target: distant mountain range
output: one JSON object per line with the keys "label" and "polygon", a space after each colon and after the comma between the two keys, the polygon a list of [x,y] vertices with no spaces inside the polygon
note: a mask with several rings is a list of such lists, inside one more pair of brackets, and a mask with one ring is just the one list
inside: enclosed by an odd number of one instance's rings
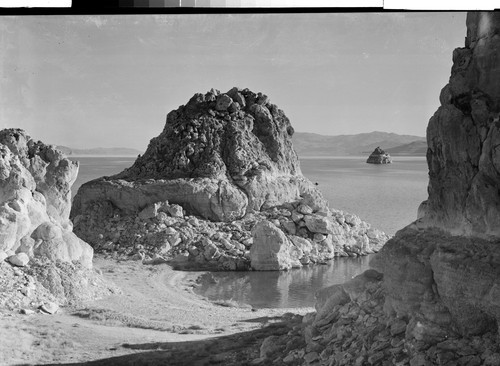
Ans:
{"label": "distant mountain range", "polygon": [[[311,133],[295,132],[293,136],[293,145],[299,157],[304,156],[338,156],[361,155],[369,155],[376,147],[380,147],[391,155],[398,156],[406,155],[411,156],[425,156],[427,149],[426,137],[407,135],[401,135],[393,133],[374,131],[374,132],[349,135],[339,135],[333,136]],[[67,155],[80,156],[90,155],[97,156],[135,156],[144,153],[136,149],[122,147],[110,148],[101,148],[77,149],[64,146],[57,146],[57,148]]]}
{"label": "distant mountain range", "polygon": [[304,156],[338,156],[361,155],[370,154],[377,147],[381,148],[392,155],[425,155],[427,148],[426,137],[407,135],[401,135],[393,133],[374,131],[374,132],[351,135],[343,135],[331,136],[312,133],[295,132],[293,136],[293,141],[294,147],[299,157]]}
{"label": "distant mountain range", "polygon": [[81,156],[82,155],[105,156],[137,156],[138,154],[142,154],[142,152],[138,150],[130,148],[119,147],[115,148],[102,148],[102,147],[86,149],[77,149],[64,146],[57,146],[58,149],[68,156],[73,155]]}
{"label": "distant mountain range", "polygon": [[426,156],[428,146],[426,141],[415,141],[410,143],[391,148],[385,149],[385,151],[391,155],[396,156],[401,156],[405,155],[412,156]]}

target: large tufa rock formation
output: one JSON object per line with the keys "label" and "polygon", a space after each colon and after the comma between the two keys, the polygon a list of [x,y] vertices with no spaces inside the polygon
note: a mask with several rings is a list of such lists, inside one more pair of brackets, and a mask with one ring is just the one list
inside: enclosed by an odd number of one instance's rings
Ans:
{"label": "large tufa rock formation", "polygon": [[305,319],[305,351],[293,353],[323,365],[378,365],[393,364],[408,365],[500,365],[499,325],[500,321],[500,240],[499,235],[500,195],[500,177],[498,149],[500,142],[500,13],[470,13],[467,17],[467,36],[464,47],[454,51],[452,73],[449,83],[441,93],[441,105],[428,124],[429,199],[419,209],[419,219],[397,233],[371,261],[372,269],[351,281],[320,291],[316,313]]}
{"label": "large tufa rock formation", "polygon": [[500,233],[500,196],[498,192],[500,185],[500,151],[497,146],[500,140],[500,63],[498,57],[500,42],[498,14],[488,14],[472,13],[467,16],[467,36],[464,48],[457,48],[453,53],[453,65],[449,82],[441,92],[440,99],[441,105],[430,121],[427,130],[428,149],[427,158],[429,166],[429,197],[425,216],[420,224],[428,226],[437,226],[453,234],[483,237],[498,237]]}
{"label": "large tufa rock formation", "polygon": [[0,282],[2,286],[0,293],[0,309],[18,310],[46,303],[45,310],[49,306],[47,302],[67,303],[97,297],[107,292],[102,279],[92,270],[93,248],[72,233],[72,224],[69,218],[71,203],[71,187],[78,173],[78,164],[64,157],[59,150],[32,139],[21,129],[5,129],[0,132]]}
{"label": "large tufa rock formation", "polygon": [[391,164],[392,162],[391,156],[379,147],[377,147],[370,155],[367,160],[367,163],[374,164]]}
{"label": "large tufa rock formation", "polygon": [[[384,244],[387,237],[352,215],[330,210],[320,191],[301,174],[298,158],[292,147],[293,128],[285,114],[264,95],[234,88],[225,93],[211,91],[205,94],[195,94],[187,104],[169,113],[162,133],[151,141],[144,155],[139,157],[131,167],[112,177],[104,177],[84,184],[75,196],[72,213],[77,234],[96,248],[107,250],[117,250],[126,255],[138,254],[135,258],[151,255],[174,256],[181,261],[189,257],[196,267],[214,267],[224,269],[248,269],[252,250],[253,268],[283,269],[299,263],[323,262],[337,255],[361,255],[375,252]],[[271,255],[263,232],[252,230],[252,225],[261,220],[268,220],[279,232],[284,245]],[[260,260],[269,256],[291,260],[277,261],[272,266],[259,264]],[[234,232],[234,227],[239,227],[238,234],[221,237],[213,231]]]}
{"label": "large tufa rock formation", "polygon": [[301,195],[308,194],[315,195],[315,202],[322,207],[327,206],[319,193],[301,174],[297,157],[292,147],[293,128],[284,113],[263,94],[234,88],[223,94],[212,91],[205,94],[195,94],[187,104],[168,114],[164,130],[158,137],[152,139],[145,154],[137,159],[132,167],[115,176],[94,181],[84,186],[76,197],[73,209],[75,213],[84,212],[87,206],[96,200],[105,198],[122,210],[133,212],[155,202],[164,200],[181,205],[189,212],[214,221],[231,221],[243,217],[246,212],[274,206],[295,200]]}
{"label": "large tufa rock formation", "polygon": [[40,142],[35,142],[20,129],[5,129],[0,132],[0,252],[23,252],[31,256],[44,256],[54,261],[58,260],[70,263],[74,261],[80,262],[84,267],[91,268],[93,252],[91,247],[73,234],[69,217],[71,206],[71,193],[70,188],[76,178],[78,171],[78,164],[64,157],[61,152]]}
{"label": "large tufa rock formation", "polygon": [[500,15],[496,13],[470,13],[467,17],[467,35],[464,48],[454,50],[452,71],[448,85],[443,88],[440,98],[441,105],[430,121],[427,129],[429,177],[429,198],[420,208],[418,221],[399,232],[371,264],[385,274],[384,285],[387,290],[387,307],[400,316],[420,317],[423,327],[439,325],[447,332],[463,335],[482,334],[491,330],[496,332],[500,318],[500,228],[500,155],[496,152],[500,141],[500,60],[498,56],[500,48]]}

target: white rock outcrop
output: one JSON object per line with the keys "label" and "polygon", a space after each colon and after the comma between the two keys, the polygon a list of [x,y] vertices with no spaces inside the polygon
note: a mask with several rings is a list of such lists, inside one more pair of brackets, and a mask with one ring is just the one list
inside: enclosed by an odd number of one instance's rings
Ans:
{"label": "white rock outcrop", "polygon": [[69,215],[71,208],[71,187],[77,176],[79,164],[64,157],[62,153],[54,147],[33,140],[21,129],[5,129],[0,132],[0,251],[6,252],[25,253],[27,257],[44,256],[54,261],[71,262],[78,262],[88,269],[92,267],[93,248],[73,234]]}

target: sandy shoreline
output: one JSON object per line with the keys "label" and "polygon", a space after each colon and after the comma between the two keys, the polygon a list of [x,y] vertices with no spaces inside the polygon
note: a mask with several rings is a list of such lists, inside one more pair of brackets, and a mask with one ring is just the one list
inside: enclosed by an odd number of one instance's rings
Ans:
{"label": "sandy shoreline", "polygon": [[231,307],[217,305],[192,292],[197,279],[204,272],[188,272],[174,271],[168,264],[154,265],[144,265],[140,262],[130,261],[117,263],[113,260],[95,257],[94,268],[102,273],[105,279],[115,284],[122,292],[97,300],[85,302],[77,306],[61,308],[55,315],[45,315],[38,313],[32,315],[6,314],[0,317],[0,365],[64,363],[85,362],[134,353],[151,348],[148,344],[164,344],[183,342],[191,342],[249,332],[280,321],[282,316],[287,313],[303,314],[313,311],[313,308],[286,309],[253,309],[249,306]]}

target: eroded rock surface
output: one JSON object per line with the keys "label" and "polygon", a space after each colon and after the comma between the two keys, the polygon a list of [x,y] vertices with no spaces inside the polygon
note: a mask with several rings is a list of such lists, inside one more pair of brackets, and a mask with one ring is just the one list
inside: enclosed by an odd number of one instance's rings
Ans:
{"label": "eroded rock surface", "polygon": [[[222,269],[285,269],[310,263],[321,263],[341,255],[364,255],[378,251],[388,238],[385,234],[371,227],[356,216],[330,209],[320,190],[301,174],[298,158],[292,147],[293,128],[285,114],[262,93],[254,93],[247,89],[234,88],[225,93],[212,90],[205,94],[195,94],[187,104],[169,113],[162,133],[151,141],[145,154],[139,157],[131,167],[112,177],[104,177],[84,184],[77,193],[71,213],[77,234],[95,248],[117,256],[150,261],[172,260],[182,267]],[[260,221],[266,221],[284,245],[270,250],[270,242],[258,231],[252,232],[253,226]],[[272,265],[267,259],[274,256],[281,258]]]}
{"label": "eroded rock surface", "polygon": [[484,237],[500,235],[500,197],[498,193],[500,186],[500,158],[498,146],[500,139],[500,62],[498,58],[500,47],[500,26],[499,15],[495,13],[470,13],[467,18],[467,35],[465,47],[456,49],[453,53],[453,65],[449,82],[441,92],[440,99],[441,105],[430,121],[427,129],[429,176],[429,196],[426,213],[421,223],[428,226],[437,226],[453,234]]}
{"label": "eroded rock surface", "polygon": [[[318,292],[317,313],[304,317],[305,346],[281,356],[306,365],[500,365],[499,323],[500,319],[500,239],[499,235],[500,181],[497,148],[500,144],[499,124],[500,106],[500,15],[496,13],[470,13],[467,17],[467,35],[465,46],[454,51],[452,73],[449,83],[440,94],[441,106],[431,119],[427,130],[429,177],[429,198],[418,208],[418,219],[391,238],[370,263],[372,269],[346,283]],[[279,344],[288,341],[285,337],[274,343]]]}
{"label": "eroded rock surface", "polygon": [[92,297],[94,290],[89,286],[90,281],[100,281],[92,271],[93,248],[72,233],[73,226],[69,218],[71,203],[71,187],[78,173],[78,164],[64,157],[62,153],[54,147],[32,139],[21,129],[5,129],[0,132],[0,288],[0,308],[14,309],[18,306],[30,307],[33,303],[47,299],[63,302]]}
{"label": "eroded rock surface", "polygon": [[86,211],[89,204],[98,200],[108,200],[123,211],[133,212],[155,202],[167,200],[180,205],[188,212],[215,221],[231,221],[242,218],[248,211],[271,207],[296,200],[303,194],[314,194],[317,205],[326,205],[320,194],[300,172],[298,159],[292,147],[293,128],[282,110],[270,102],[267,96],[244,89],[233,88],[226,93],[211,91],[205,94],[195,94],[187,104],[168,114],[164,130],[158,137],[152,139],[145,154],[137,159],[131,167],[112,177],[99,179],[83,185],[75,199],[73,216]]}
{"label": "eroded rock surface", "polygon": [[64,157],[62,153],[54,148],[33,140],[20,129],[8,129],[0,131],[0,195],[0,251],[9,252],[22,252],[30,256],[45,256],[54,261],[59,260],[70,263],[74,261],[81,263],[84,267],[91,268],[93,251],[91,247],[72,233],[72,224],[69,218],[71,206],[71,193],[70,188],[76,178],[78,171],[78,164]]}

